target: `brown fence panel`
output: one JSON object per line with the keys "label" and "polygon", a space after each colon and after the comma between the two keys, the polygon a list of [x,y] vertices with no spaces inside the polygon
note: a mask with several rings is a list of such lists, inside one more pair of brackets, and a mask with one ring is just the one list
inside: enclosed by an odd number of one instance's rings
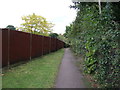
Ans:
{"label": "brown fence panel", "polygon": [[59,49],[61,49],[61,41],[59,39]]}
{"label": "brown fence panel", "polygon": [[59,49],[61,49],[61,41],[59,39]]}
{"label": "brown fence panel", "polygon": [[62,42],[60,40],[60,50],[62,47]]}
{"label": "brown fence panel", "polygon": [[46,54],[50,52],[50,39],[51,38],[44,36],[43,47],[43,54]]}
{"label": "brown fence panel", "polygon": [[59,46],[58,39],[56,39],[56,50],[58,50]]}
{"label": "brown fence panel", "polygon": [[8,29],[2,29],[2,67],[5,66],[9,65],[8,64]]}
{"label": "brown fence panel", "polygon": [[58,50],[58,39],[56,39],[56,50]]}
{"label": "brown fence panel", "polygon": [[59,39],[60,46],[59,49],[61,49],[62,45],[62,43]]}
{"label": "brown fence panel", "polygon": [[54,38],[54,44],[53,48],[55,49],[52,50],[56,51],[57,50],[56,47],[57,47],[56,44],[57,46],[56,42],[57,40],[58,39]]}
{"label": "brown fence panel", "polygon": [[33,34],[32,37],[32,49],[31,54],[32,52],[31,56],[32,54],[32,58],[41,56],[43,51],[42,47],[43,49],[43,41],[42,43],[43,39],[42,41],[43,37],[43,36]]}
{"label": "brown fence panel", "polygon": [[10,64],[15,63],[20,61],[29,60],[30,58],[30,34],[28,33],[22,32],[11,30],[10,33],[10,38],[9,36],[10,40],[9,38],[10,42],[9,40],[10,44],[9,48],[10,46],[10,52],[9,53],[10,57],[9,55]]}
{"label": "brown fence panel", "polygon": [[50,45],[51,43],[50,47],[52,53],[53,51],[54,39],[52,37],[51,40]]}
{"label": "brown fence panel", "polygon": [[51,46],[52,40],[51,42],[51,37],[49,37],[49,53],[52,52]]}
{"label": "brown fence panel", "polygon": [[64,45],[63,41],[59,40],[59,49],[63,48],[64,46]]}
{"label": "brown fence panel", "polygon": [[56,44],[57,40],[58,39],[54,38],[54,51],[58,50],[57,49],[57,42]]}
{"label": "brown fence panel", "polygon": [[61,48],[63,48],[63,42],[61,40]]}
{"label": "brown fence panel", "polygon": [[55,43],[55,38],[51,38],[51,52],[55,51],[56,46]]}
{"label": "brown fence panel", "polygon": [[63,41],[62,44],[62,48],[64,48],[65,43]]}
{"label": "brown fence panel", "polygon": [[60,50],[62,47],[62,42],[60,40]]}
{"label": "brown fence panel", "polygon": [[60,49],[63,48],[63,43],[64,42],[60,41]]}
{"label": "brown fence panel", "polygon": [[61,40],[57,39],[57,50],[60,49],[60,41]]}
{"label": "brown fence panel", "polygon": [[0,28],[0,69],[2,66],[2,30]]}
{"label": "brown fence panel", "polygon": [[53,51],[55,51],[64,47],[64,42],[62,42],[62,41],[55,38],[53,38],[45,36],[37,35],[23,32],[11,30],[6,29],[2,29],[1,31],[0,29],[0,55],[3,55],[1,56],[0,57],[1,61],[2,59],[2,66],[8,66],[6,65],[16,63],[20,61],[25,61],[30,59],[31,58],[38,57],[45,54],[49,53]]}

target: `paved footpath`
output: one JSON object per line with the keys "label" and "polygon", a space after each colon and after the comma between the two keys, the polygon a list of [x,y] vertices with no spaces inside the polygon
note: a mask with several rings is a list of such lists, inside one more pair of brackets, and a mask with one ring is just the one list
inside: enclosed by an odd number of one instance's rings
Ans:
{"label": "paved footpath", "polygon": [[83,77],[79,70],[78,69],[75,64],[75,60],[76,62],[75,58],[68,47],[67,49],[66,47],[64,55],[60,68],[56,82],[56,86],[54,87],[59,88],[85,88],[85,86],[82,79]]}

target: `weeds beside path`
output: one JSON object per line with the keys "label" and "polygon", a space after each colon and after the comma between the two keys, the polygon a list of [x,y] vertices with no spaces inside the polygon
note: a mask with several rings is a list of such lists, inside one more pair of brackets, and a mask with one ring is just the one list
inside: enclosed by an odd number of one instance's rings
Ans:
{"label": "weeds beside path", "polygon": [[64,49],[62,49],[58,51],[44,56],[39,58],[37,58],[28,62],[28,63],[20,65],[21,66],[14,67],[4,72],[3,70],[3,72],[4,76],[3,74],[2,81],[2,87],[5,88],[50,88],[54,86],[55,81],[58,70],[58,68],[64,53]]}

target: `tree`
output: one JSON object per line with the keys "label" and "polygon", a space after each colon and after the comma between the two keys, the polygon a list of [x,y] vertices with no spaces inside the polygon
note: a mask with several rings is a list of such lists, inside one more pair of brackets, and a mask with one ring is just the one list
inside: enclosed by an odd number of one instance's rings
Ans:
{"label": "tree", "polygon": [[13,30],[17,30],[16,29],[13,25],[8,25],[6,28]]}
{"label": "tree", "polygon": [[72,28],[73,24],[68,25],[70,26],[66,26],[66,31],[65,29],[64,37],[68,38],[69,37],[70,37],[72,30]]}
{"label": "tree", "polygon": [[23,15],[22,20],[26,21],[20,25],[22,25],[22,27],[18,28],[22,31],[29,32],[35,34],[43,35],[48,36],[51,31],[52,33],[52,28],[54,25],[46,20],[47,19],[43,17],[35,14],[34,12],[32,15],[24,16]]}
{"label": "tree", "polygon": [[57,38],[59,35],[56,33],[50,33],[49,36],[55,38]]}

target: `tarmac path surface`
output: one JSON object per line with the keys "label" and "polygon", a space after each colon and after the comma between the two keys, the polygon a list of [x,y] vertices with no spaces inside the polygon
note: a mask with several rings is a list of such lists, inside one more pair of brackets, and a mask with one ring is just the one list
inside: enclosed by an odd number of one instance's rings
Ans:
{"label": "tarmac path surface", "polygon": [[76,62],[75,58],[68,47],[67,49],[66,47],[65,51],[62,61],[60,67],[58,75],[56,82],[55,88],[85,88],[85,86],[82,79],[84,77],[82,75],[75,64],[75,60]]}

